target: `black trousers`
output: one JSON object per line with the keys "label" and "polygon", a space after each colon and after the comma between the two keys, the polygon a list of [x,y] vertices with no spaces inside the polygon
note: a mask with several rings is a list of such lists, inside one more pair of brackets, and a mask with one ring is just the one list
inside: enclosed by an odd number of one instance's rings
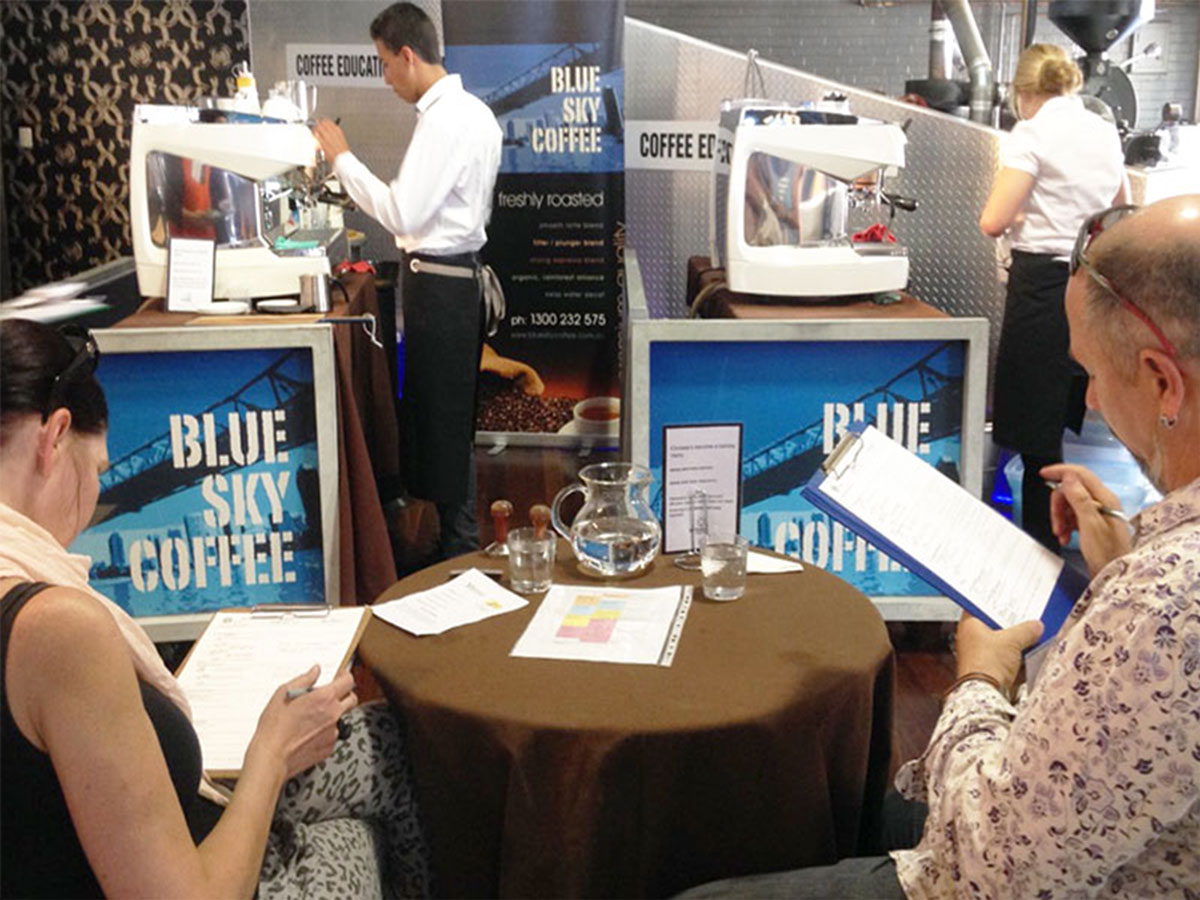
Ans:
{"label": "black trousers", "polygon": [[[484,323],[478,280],[414,272],[409,264],[413,255],[406,254],[402,264],[399,298],[404,320],[405,364],[400,415],[404,481],[411,495],[435,502],[441,518],[441,554],[446,557],[478,548],[473,459],[476,393]],[[421,255],[417,258],[454,266],[473,266],[478,262],[475,253],[436,257]]]}
{"label": "black trousers", "polygon": [[[728,879],[694,887],[677,896],[689,898],[762,898],[793,898],[800,900],[901,900],[906,896],[898,879],[895,862],[887,855],[847,858],[832,865]],[[928,810],[924,804],[908,801],[892,790],[885,796],[883,810],[883,842],[875,851],[884,855],[887,851],[914,847],[920,840]]]}
{"label": "black trousers", "polygon": [[997,443],[1018,453],[1047,457],[1061,456],[1062,432],[1067,426],[1078,432],[1082,422],[1087,376],[1069,357],[1069,333],[1063,305],[1069,266],[1047,255],[1013,251],[996,364],[993,404],[994,437]]}
{"label": "black trousers", "polygon": [[1045,546],[1056,551],[1060,548],[1049,527],[1049,492],[1038,473],[1039,468],[1062,460],[1062,433],[1066,427],[1078,431],[1082,424],[1087,375],[1069,358],[1069,335],[1064,306],[1068,264],[1047,255],[1014,250],[996,364],[993,404],[994,440],[1021,455],[1025,469],[1022,487],[1022,528]]}

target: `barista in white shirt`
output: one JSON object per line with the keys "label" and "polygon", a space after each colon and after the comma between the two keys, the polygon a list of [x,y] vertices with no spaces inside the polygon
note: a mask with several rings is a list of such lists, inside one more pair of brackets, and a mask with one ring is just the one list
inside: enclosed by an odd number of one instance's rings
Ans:
{"label": "barista in white shirt", "polygon": [[1068,332],[1063,303],[1068,275],[1068,258],[1083,219],[1112,205],[1127,202],[1128,186],[1119,137],[1113,125],[1086,109],[1077,93],[1083,82],[1081,71],[1061,47],[1038,43],[1021,52],[1013,85],[1018,122],[1001,148],[1000,170],[980,219],[980,229],[992,238],[1008,234],[1013,252],[997,358],[993,406],[994,440],[1022,456],[1025,470],[1021,493],[1023,529],[1053,550],[1060,549],[1049,522],[1049,491],[1039,470],[1062,459],[1062,434],[1065,426],[1078,430],[1083,418],[1086,380],[1068,355]]}
{"label": "barista in white shirt", "polygon": [[473,458],[474,407],[484,325],[478,271],[500,158],[502,133],[489,106],[464,90],[460,78],[444,69],[436,27],[425,13],[410,2],[390,5],[371,22],[370,32],[384,67],[384,79],[398,97],[417,108],[418,122],[396,178],[386,184],[353,155],[340,127],[325,119],[314,125],[314,133],[341,183],[358,206],[390,230],[403,254],[399,289],[405,332],[405,366],[401,415],[404,479],[411,494],[434,501],[441,517],[440,554],[450,556],[478,549]]}

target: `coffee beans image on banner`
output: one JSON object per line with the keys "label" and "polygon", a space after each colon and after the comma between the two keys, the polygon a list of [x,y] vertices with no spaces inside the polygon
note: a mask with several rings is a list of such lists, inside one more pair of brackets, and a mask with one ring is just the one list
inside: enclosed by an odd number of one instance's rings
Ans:
{"label": "coffee beans image on banner", "polygon": [[476,416],[476,428],[482,431],[555,433],[573,419],[573,406],[577,401],[568,397],[549,397],[542,395],[530,395],[506,380],[486,373],[480,376],[478,402]]}

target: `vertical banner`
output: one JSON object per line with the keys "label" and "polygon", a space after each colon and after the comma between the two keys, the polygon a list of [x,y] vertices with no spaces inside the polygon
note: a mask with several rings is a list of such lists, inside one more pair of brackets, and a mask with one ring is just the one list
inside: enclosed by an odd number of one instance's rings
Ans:
{"label": "vertical banner", "polygon": [[616,438],[619,431],[618,336],[624,297],[619,264],[624,253],[623,0],[442,0],[447,70],[461,74],[465,88],[488,102],[504,132],[502,158],[484,258],[498,272],[507,300],[507,316],[486,343],[502,359],[481,375],[477,430]]}

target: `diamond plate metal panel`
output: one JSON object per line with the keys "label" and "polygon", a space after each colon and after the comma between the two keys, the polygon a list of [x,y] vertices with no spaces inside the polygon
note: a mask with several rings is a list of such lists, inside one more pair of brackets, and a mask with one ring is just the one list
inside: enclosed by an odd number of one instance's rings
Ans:
{"label": "diamond plate metal panel", "polygon": [[[888,187],[921,202],[916,213],[898,213],[892,227],[909,250],[911,264],[910,292],[954,316],[983,316],[990,320],[993,350],[1003,309],[1003,288],[999,280],[995,242],[979,233],[977,222],[997,165],[999,132],[943,114],[927,111],[883,96],[760,60],[768,97],[795,102],[816,101],[829,90],[847,94],[852,111],[862,115],[902,123],[909,119],[907,166]],[[627,117],[631,119],[707,120],[716,122],[720,100],[741,95],[746,62],[744,55],[627,17],[625,33]],[[626,172],[628,233],[640,261],[651,317],[686,317],[686,261],[689,256],[709,253],[709,177],[697,172],[662,172],[631,169]]]}

